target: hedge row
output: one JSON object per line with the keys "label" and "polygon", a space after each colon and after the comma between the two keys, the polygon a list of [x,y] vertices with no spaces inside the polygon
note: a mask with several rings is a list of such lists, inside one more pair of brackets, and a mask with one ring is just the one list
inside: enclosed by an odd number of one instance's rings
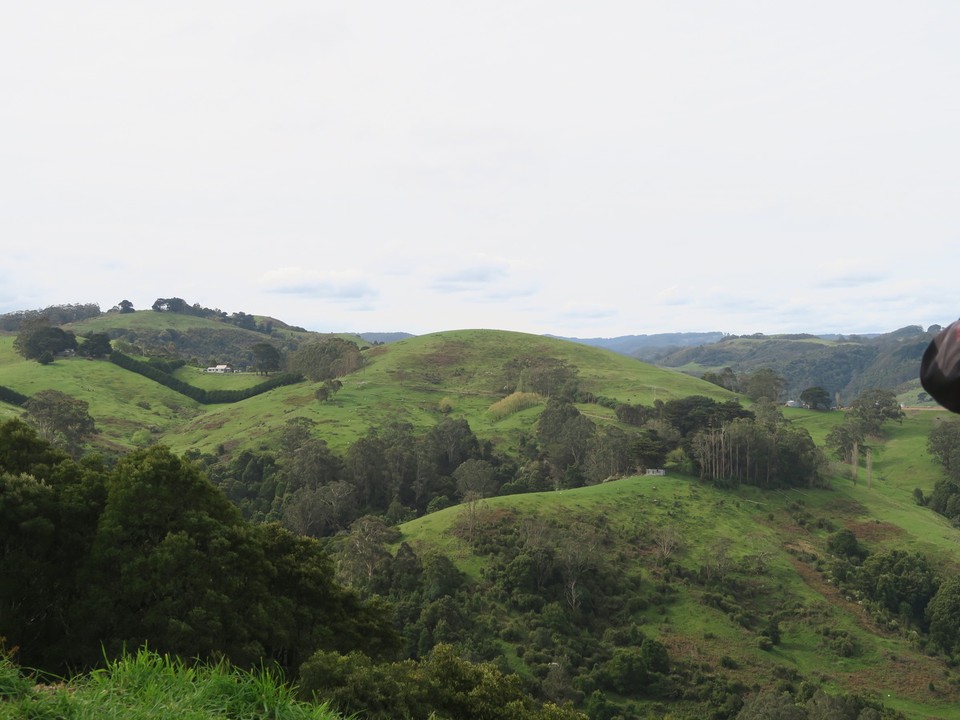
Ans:
{"label": "hedge row", "polygon": [[274,388],[297,383],[303,381],[303,376],[292,373],[282,373],[275,375],[256,385],[245,389],[221,390],[206,390],[182,381],[148,363],[139,361],[115,349],[110,356],[110,361],[123,368],[139,374],[203,404],[234,403],[256,396]]}
{"label": "hedge row", "polygon": [[0,386],[0,401],[14,405],[23,406],[29,399],[29,397],[5,386]]}

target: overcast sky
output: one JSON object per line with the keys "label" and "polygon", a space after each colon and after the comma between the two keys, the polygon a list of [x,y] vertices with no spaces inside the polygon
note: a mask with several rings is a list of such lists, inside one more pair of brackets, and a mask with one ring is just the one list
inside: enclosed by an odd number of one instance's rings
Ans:
{"label": "overcast sky", "polygon": [[682,331],[763,332],[886,332],[908,325],[947,324],[960,314],[960,2],[944,1],[590,1],[368,1],[54,1],[5,3],[0,19],[0,313],[63,303],[96,302],[105,310],[126,298],[143,310],[163,296],[226,310],[265,314],[316,331],[405,331],[418,334],[460,328],[489,328],[585,337]]}

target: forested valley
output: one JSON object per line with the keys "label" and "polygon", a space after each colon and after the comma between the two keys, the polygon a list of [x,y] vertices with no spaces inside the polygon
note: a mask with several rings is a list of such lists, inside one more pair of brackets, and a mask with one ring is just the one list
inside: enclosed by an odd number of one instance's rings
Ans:
{"label": "forested valley", "polygon": [[[673,705],[716,718],[753,717],[760,703],[775,702],[768,691],[706,670],[638,627],[635,614],[675,603],[678,583],[700,587],[705,603],[728,613],[768,648],[780,643],[780,622],[798,610],[772,606],[761,590],[768,560],[762,552],[736,559],[731,545],[715,544],[709,560],[693,571],[672,561],[685,543],[674,525],[635,522],[625,527],[587,514],[560,517],[486,507],[487,497],[577,488],[635,472],[638,466],[677,465],[719,488],[750,482],[765,488],[818,485],[824,459],[805,431],[790,427],[774,407],[749,412],[738,404],[693,397],[648,408],[620,407],[620,414],[646,429],[635,434],[608,428],[599,432],[567,400],[551,399],[518,458],[501,457],[472,433],[466,421],[446,418],[424,435],[399,425],[373,430],[339,458],[300,421],[289,424],[276,454],[242,454],[224,467],[206,456],[177,457],[159,445],[112,460],[91,452],[75,459],[45,442],[17,419],[0,426],[3,635],[22,665],[61,675],[93,668],[129,649],[144,646],[185,659],[224,659],[243,668],[271,662],[296,681],[304,699],[325,698],[341,709],[368,717],[578,717],[636,717],[651,699],[660,713]],[[836,577],[856,578],[866,595],[924,627],[924,608],[937,594],[936,574],[913,556],[868,557],[847,532],[832,538]],[[443,553],[403,543],[397,524],[457,504],[451,531],[487,562],[480,578],[470,578]],[[812,692],[796,677],[785,676],[775,685],[783,707],[831,707],[832,717],[895,717],[874,700]],[[866,572],[882,584],[895,571],[910,579],[910,589],[874,591]],[[838,653],[855,652],[847,635],[828,637]],[[505,642],[526,671],[519,675],[504,657]],[[942,621],[930,637],[949,647]],[[639,559],[648,565],[649,579],[633,571]],[[676,501],[669,512],[679,517],[684,505]],[[494,696],[511,708],[491,707]],[[718,433],[726,438],[718,460]],[[639,557],[623,548],[644,548]]]}

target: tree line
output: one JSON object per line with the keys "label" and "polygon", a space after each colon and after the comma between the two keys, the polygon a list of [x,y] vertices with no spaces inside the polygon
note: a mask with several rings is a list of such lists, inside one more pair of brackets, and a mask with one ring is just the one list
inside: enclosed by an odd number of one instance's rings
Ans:
{"label": "tree line", "polygon": [[180,380],[162,369],[156,364],[137,360],[119,351],[115,350],[110,353],[109,360],[118,366],[141,375],[202,404],[233,403],[248,399],[278,387],[303,382],[303,377],[295,373],[285,373],[277,374],[252,387],[239,389],[204,389]]}

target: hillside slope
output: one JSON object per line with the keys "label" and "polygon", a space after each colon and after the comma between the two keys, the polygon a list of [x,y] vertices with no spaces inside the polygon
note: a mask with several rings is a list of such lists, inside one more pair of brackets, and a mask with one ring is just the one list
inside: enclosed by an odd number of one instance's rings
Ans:
{"label": "hillside slope", "polygon": [[[271,445],[284,425],[295,417],[316,421],[319,434],[334,448],[342,449],[373,427],[381,426],[389,420],[402,420],[419,429],[431,427],[446,415],[466,418],[477,435],[493,442],[514,446],[519,432],[529,431],[542,408],[541,404],[502,418],[489,412],[489,407],[511,392],[517,381],[519,365],[549,362],[566,368],[575,375],[581,393],[620,402],[647,404],[697,394],[720,400],[736,397],[728,391],[679,372],[651,366],[613,352],[529,334],[489,330],[462,330],[409,338],[385,345],[364,346],[365,364],[361,370],[341,378],[343,386],[329,402],[319,402],[314,395],[319,384],[307,382],[278,389],[235,404],[203,405],[105,361],[64,357],[47,366],[22,360],[12,349],[13,335],[0,336],[0,383],[28,396],[45,388],[57,389],[88,402],[104,444],[116,448],[133,447],[133,435],[146,427],[153,442],[163,442],[179,452],[226,453],[245,448],[262,448]],[[114,314],[80,324],[84,331],[117,331],[105,323],[121,318],[130,332],[144,333],[134,321],[142,317],[150,333],[183,336],[190,330],[210,321],[164,313],[145,312],[125,316]],[[207,388],[236,386],[244,376],[227,375],[211,378],[195,366],[177,371],[178,379]],[[600,421],[615,422],[612,409],[599,404],[582,405],[585,413]],[[18,413],[8,406],[2,411],[9,415]]]}
{"label": "hillside slope", "polygon": [[658,365],[679,369],[699,376],[708,371],[717,372],[728,366],[738,375],[749,373],[761,368],[770,368],[787,380],[787,392],[794,400],[806,388],[820,386],[831,394],[840,393],[842,403],[848,403],[866,388],[881,388],[893,390],[909,405],[933,405],[929,400],[918,396],[921,390],[917,374],[920,360],[933,335],[918,326],[910,326],[893,332],[867,338],[854,336],[829,340],[811,336],[757,336],[729,337],[714,343],[679,350],[659,356],[655,361]]}
{"label": "hillside slope", "polygon": [[[834,576],[836,560],[827,547],[833,533],[849,529],[870,554],[898,551],[922,554],[948,579],[960,569],[960,532],[942,517],[916,504],[911,491],[919,486],[928,494],[938,474],[923,449],[925,431],[942,413],[916,410],[901,426],[889,428],[882,453],[877,454],[868,486],[864,468],[857,483],[837,472],[827,490],[720,490],[688,476],[634,477],[574,490],[487,499],[480,512],[460,505],[403,524],[403,539],[423,555],[440,551],[470,577],[475,610],[486,618],[513,670],[545,682],[551,663],[567,663],[571,686],[587,697],[595,687],[619,708],[632,707],[636,716],[698,717],[696,692],[688,691],[684,700],[639,686],[622,697],[609,689],[609,676],[595,669],[615,662],[620,644],[612,639],[607,647],[595,639],[634,636],[656,639],[668,648],[673,683],[698,686],[717,704],[727,692],[747,697],[762,688],[779,686],[859,695],[877,700],[911,718],[960,718],[960,674],[932,651],[912,627],[839,587]],[[534,603],[514,567],[531,551],[531,526],[548,526],[557,569],[556,586],[544,585],[541,603]],[[563,588],[572,576],[565,557],[571,542],[591,549],[580,565],[581,609],[574,613]],[[821,431],[840,418],[807,412],[804,418],[815,415]],[[776,643],[769,642],[771,622],[776,627]]]}

